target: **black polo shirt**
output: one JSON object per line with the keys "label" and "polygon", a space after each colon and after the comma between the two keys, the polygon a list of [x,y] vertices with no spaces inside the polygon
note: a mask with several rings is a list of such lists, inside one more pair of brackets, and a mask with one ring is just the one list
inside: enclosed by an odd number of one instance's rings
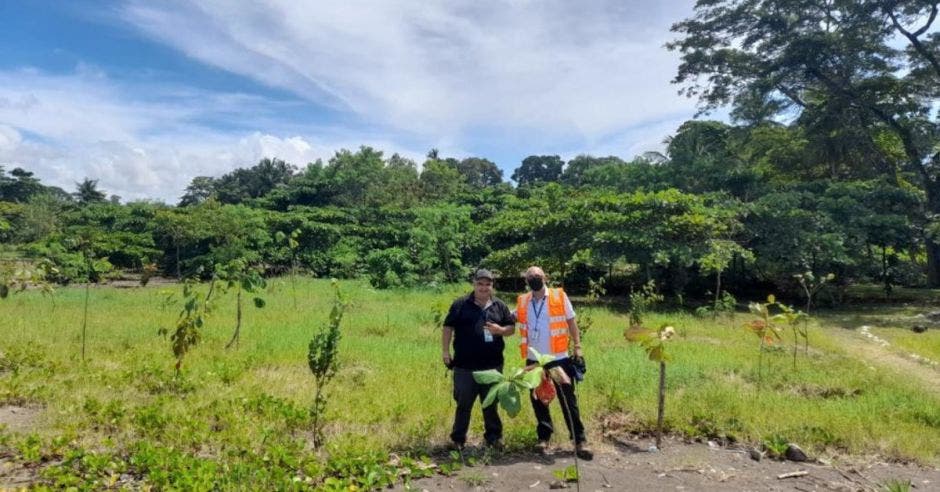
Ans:
{"label": "black polo shirt", "polygon": [[454,328],[454,367],[470,370],[484,370],[502,367],[504,361],[503,352],[505,344],[502,336],[494,335],[492,342],[486,342],[484,338],[484,325],[486,321],[494,322],[501,326],[513,325],[516,320],[504,302],[494,296],[489,305],[485,310],[475,303],[472,291],[468,296],[459,297],[452,305],[442,325]]}

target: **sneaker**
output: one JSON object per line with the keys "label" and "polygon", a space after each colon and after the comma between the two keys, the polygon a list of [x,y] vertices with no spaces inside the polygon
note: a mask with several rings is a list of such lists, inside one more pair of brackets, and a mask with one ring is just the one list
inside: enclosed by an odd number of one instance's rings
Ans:
{"label": "sneaker", "polygon": [[550,442],[547,440],[539,440],[535,446],[535,451],[539,454],[543,455],[547,455],[551,454]]}
{"label": "sneaker", "polygon": [[586,443],[580,443],[576,445],[575,451],[576,455],[579,459],[588,461],[592,460],[594,455]]}

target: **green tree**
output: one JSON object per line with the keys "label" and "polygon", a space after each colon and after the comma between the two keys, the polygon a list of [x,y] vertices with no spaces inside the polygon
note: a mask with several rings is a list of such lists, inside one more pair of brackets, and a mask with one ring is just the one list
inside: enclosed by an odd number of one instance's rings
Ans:
{"label": "green tree", "polygon": [[522,161],[521,166],[514,171],[511,177],[520,187],[542,183],[557,182],[561,178],[564,162],[558,155],[547,155],[537,156],[533,155],[527,157]]}
{"label": "green tree", "polygon": [[[667,46],[681,53],[682,59],[675,82],[684,85],[683,93],[699,99],[704,111],[731,103],[734,117],[749,121],[762,120],[787,112],[819,112],[832,103],[855,111],[859,122],[873,122],[869,135],[886,131],[899,141],[906,167],[915,173],[926,195],[928,212],[940,213],[940,120],[934,108],[940,89],[940,38],[931,30],[939,9],[935,2],[900,2],[896,0],[867,0],[851,2],[809,2],[789,0],[698,0],[694,16],[672,26],[681,37]],[[940,248],[932,237],[927,239],[928,275],[931,285],[940,285]],[[894,43],[898,38],[907,44],[900,50]]]}
{"label": "green tree", "polygon": [[106,194],[97,188],[98,181],[86,178],[80,183],[76,183],[77,187],[74,196],[77,202],[82,205],[99,202],[104,202],[106,199]]}

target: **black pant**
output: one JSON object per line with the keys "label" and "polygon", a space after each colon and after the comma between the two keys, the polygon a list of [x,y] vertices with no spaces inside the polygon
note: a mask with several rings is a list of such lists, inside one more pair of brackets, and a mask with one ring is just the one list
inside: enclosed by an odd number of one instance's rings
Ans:
{"label": "black pant", "polygon": [[[562,408],[562,413],[569,432],[569,438],[574,438],[576,443],[582,443],[586,441],[584,427],[582,423],[574,387],[574,371],[570,357],[561,360],[552,362],[544,366],[546,370],[560,365],[572,381],[571,385],[561,385],[553,382],[557,393],[556,398]],[[535,397],[534,392],[530,392],[530,398],[537,422],[536,432],[539,440],[549,440],[554,430],[549,407]],[[536,361],[529,360],[526,364],[532,364]]]}
{"label": "black pant", "polygon": [[[450,436],[452,441],[459,444],[465,444],[474,403],[477,398],[482,402],[493,385],[483,385],[476,382],[473,377],[473,370],[454,368],[453,373],[453,396],[456,403],[456,407],[453,428]],[[484,438],[487,443],[492,444],[502,439],[502,424],[497,410],[498,400],[488,407],[483,409],[484,429],[485,429]],[[502,373],[502,367],[496,368]]]}

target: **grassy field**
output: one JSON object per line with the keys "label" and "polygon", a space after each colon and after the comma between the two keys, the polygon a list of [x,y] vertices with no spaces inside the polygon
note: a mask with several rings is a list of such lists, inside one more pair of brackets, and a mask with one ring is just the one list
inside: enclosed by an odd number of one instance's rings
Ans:
{"label": "grassy field", "polygon": [[[469,286],[449,286],[438,290],[374,291],[363,281],[340,284],[352,303],[344,320],[340,373],[330,391],[326,450],[311,450],[309,407],[315,386],[306,364],[307,344],[315,329],[325,324],[332,297],[328,280],[301,279],[295,309],[287,281],[272,281],[265,309],[246,308],[240,346],[224,350],[235,323],[234,295],[225,296],[204,330],[203,342],[186,358],[182,379],[175,379],[169,341],[157,335],[158,327],[172,325],[179,307],[162,307],[165,290],[179,291],[177,286],[134,289],[92,288],[86,362],[79,358],[83,289],[59,289],[54,303],[31,291],[0,302],[0,405],[41,408],[29,433],[0,431],[0,445],[22,463],[41,463],[40,479],[53,488],[72,485],[96,488],[132,480],[161,487],[188,488],[228,487],[285,488],[313,483],[338,488],[352,482],[370,487],[394,480],[405,469],[414,477],[426,472],[423,458],[446,442],[453,411],[449,380],[439,360],[439,330],[433,319],[455,296],[469,291]],[[673,359],[668,368],[667,425],[676,434],[749,442],[785,437],[816,453],[883,456],[935,465],[940,455],[940,397],[901,374],[857,358],[828,334],[847,318],[825,317],[811,328],[809,355],[800,354],[794,370],[789,341],[765,354],[765,367],[760,392],[757,380],[758,339],[741,328],[745,315],[715,321],[678,313],[651,314],[646,324],[673,323],[680,336],[669,348]],[[583,339],[589,367],[586,381],[579,389],[590,437],[601,442],[605,422],[617,421],[626,431],[647,432],[654,426],[657,366],[621,338],[626,316],[600,307],[593,311],[594,325]],[[517,419],[505,418],[507,447],[514,449],[535,443],[532,412],[526,407]],[[918,346],[940,347],[940,330],[918,335]],[[507,347],[507,367],[516,365],[515,338]],[[475,413],[470,439],[481,437],[479,413]],[[402,458],[389,465],[389,451]]]}

